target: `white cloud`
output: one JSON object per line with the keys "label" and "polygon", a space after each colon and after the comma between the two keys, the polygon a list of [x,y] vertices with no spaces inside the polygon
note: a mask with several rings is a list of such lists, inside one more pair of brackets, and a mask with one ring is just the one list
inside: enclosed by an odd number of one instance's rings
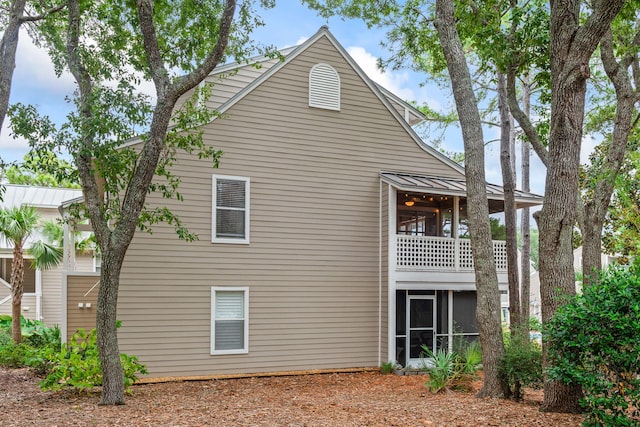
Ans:
{"label": "white cloud", "polygon": [[377,66],[377,58],[361,47],[353,46],[346,49],[351,56],[372,80],[393,93],[406,100],[415,100],[416,97],[412,89],[408,87],[409,80],[409,76],[407,72],[383,72]]}
{"label": "white cloud", "polygon": [[28,152],[29,148],[28,142],[23,138],[14,139],[11,135],[11,131],[8,118],[6,118],[3,124],[0,135],[0,159],[5,162],[21,161],[26,153]]}
{"label": "white cloud", "polygon": [[591,135],[584,135],[582,139],[580,155],[580,161],[583,165],[589,163],[589,157],[593,151],[596,146],[600,144],[603,140],[597,140]]}
{"label": "white cloud", "polygon": [[[308,37],[300,37],[293,46],[297,46],[303,43],[310,38]],[[288,47],[290,46],[286,46],[284,47]]]}
{"label": "white cloud", "polygon": [[51,93],[61,94],[65,95],[71,93],[74,89],[75,85],[74,80],[71,74],[67,72],[63,73],[60,78],[56,77],[54,66],[45,49],[35,45],[24,29],[20,34],[20,38],[16,58],[16,68],[14,74],[14,79],[15,83],[24,85],[36,90],[41,89]]}

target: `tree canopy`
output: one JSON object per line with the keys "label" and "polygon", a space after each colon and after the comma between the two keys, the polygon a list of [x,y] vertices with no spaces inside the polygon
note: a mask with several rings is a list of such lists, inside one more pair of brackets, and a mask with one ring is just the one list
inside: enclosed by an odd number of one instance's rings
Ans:
{"label": "tree canopy", "polygon": [[[171,169],[179,150],[209,161],[216,167],[222,153],[213,146],[204,142],[199,126],[213,119],[216,113],[207,109],[203,101],[215,88],[201,83],[214,68],[227,61],[247,62],[249,57],[257,52],[269,54],[269,50],[253,44],[250,37],[253,28],[262,24],[254,9],[255,3],[268,8],[275,4],[270,0],[237,2],[233,0],[198,1],[138,0],[134,2],[115,0],[69,0],[65,15],[50,16],[40,27],[58,73],[69,70],[77,83],[77,90],[72,100],[74,108],[63,125],[57,126],[31,106],[17,105],[11,110],[14,132],[28,139],[34,148],[55,151],[62,147],[69,152],[78,171],[84,197],[83,207],[73,211],[84,211],[91,223],[102,258],[102,266],[97,308],[97,340],[103,373],[102,404],[122,404],[124,400],[123,376],[116,333],[116,311],[120,271],[127,249],[137,228],[151,232],[154,224],[162,221],[173,225],[179,237],[189,240],[197,238],[167,206],[149,206],[145,203],[148,192],[158,192],[163,198],[183,200],[179,191],[180,177],[173,174]],[[142,91],[145,80],[153,83],[154,93]]]}

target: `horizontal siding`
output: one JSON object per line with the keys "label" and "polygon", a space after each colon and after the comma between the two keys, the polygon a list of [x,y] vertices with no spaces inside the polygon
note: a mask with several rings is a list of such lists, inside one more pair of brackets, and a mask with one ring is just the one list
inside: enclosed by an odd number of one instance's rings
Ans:
{"label": "horizontal siding", "polygon": [[[98,287],[94,287],[95,283],[100,279],[97,275],[89,275],[85,276],[75,275],[69,275],[67,279],[67,340],[79,329],[84,329],[87,331],[95,327]],[[79,303],[85,304],[90,302],[92,306],[90,309],[85,308],[78,308]],[[90,293],[85,296],[88,291]]]}
{"label": "horizontal siding", "polygon": [[[43,320],[48,326],[58,325],[62,325],[62,317],[61,309],[62,291],[61,286],[63,278],[62,273],[62,266],[60,265],[49,270],[42,271],[41,275],[42,291],[42,312]],[[76,263],[75,270],[89,272],[93,271],[93,260],[92,256],[88,255],[77,254],[75,258]]]}
{"label": "horizontal siding", "polygon": [[[22,310],[22,314],[25,318],[32,319],[36,319],[36,299],[35,295],[31,294],[24,294],[22,300],[21,306]],[[5,302],[6,303],[0,305],[0,315],[12,315],[12,300],[10,299]],[[11,297],[11,290],[7,288],[3,285],[0,285],[0,301],[7,297]]]}
{"label": "horizontal siding", "polygon": [[[278,59],[262,62],[260,68],[250,65],[241,66],[235,70],[224,73],[214,73],[205,78],[206,83],[213,85],[210,98],[206,102],[207,107],[212,110],[216,110],[223,104],[247,86],[253,81],[278,62]],[[190,90],[177,101],[175,108],[177,111],[189,97],[193,96],[194,90]]]}
{"label": "horizontal siding", "polygon": [[48,326],[61,325],[61,301],[62,291],[61,287],[62,281],[62,266],[57,266],[57,267],[41,272],[42,298],[42,319]]}
{"label": "horizontal siding", "polygon": [[[11,305],[11,299],[9,298],[5,303],[0,305],[0,315],[11,315],[12,308]],[[11,289],[0,284],[0,301],[1,301],[7,297],[11,297]]]}
{"label": "horizontal siding", "polygon": [[[170,226],[156,225],[152,235],[138,232],[129,249],[121,275],[118,317],[124,323],[119,333],[121,350],[137,355],[147,366],[151,376],[194,375],[376,366],[380,352],[386,353],[386,331],[381,351],[379,324],[381,302],[383,330],[386,326],[386,300],[379,300],[380,170],[393,170],[454,177],[461,175],[420,148],[330,44],[323,38],[231,108],[224,117],[203,128],[205,141],[224,152],[219,169],[214,171],[207,162],[183,154],[176,166],[184,202],[166,202],[151,195],[149,201],[169,206],[201,240],[189,243],[179,241]],[[250,245],[211,244],[211,173],[251,177],[251,214]],[[249,290],[249,354],[210,356],[210,286],[247,286]],[[329,63],[340,73],[342,97],[340,112],[309,108],[307,82],[310,67],[319,62]],[[386,282],[381,292],[386,299]]]}

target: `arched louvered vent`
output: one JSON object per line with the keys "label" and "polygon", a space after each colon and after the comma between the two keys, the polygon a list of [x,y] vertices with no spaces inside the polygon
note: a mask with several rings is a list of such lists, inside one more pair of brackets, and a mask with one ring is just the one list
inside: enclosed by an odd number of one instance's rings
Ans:
{"label": "arched louvered vent", "polygon": [[321,63],[313,66],[309,75],[309,106],[319,108],[340,111],[340,78],[336,70],[328,64]]}

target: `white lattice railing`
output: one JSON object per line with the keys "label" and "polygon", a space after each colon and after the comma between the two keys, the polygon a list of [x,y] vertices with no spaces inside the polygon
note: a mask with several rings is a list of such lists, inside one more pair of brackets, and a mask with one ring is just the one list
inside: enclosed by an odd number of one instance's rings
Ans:
{"label": "white lattice railing", "polygon": [[[443,237],[396,235],[397,256],[396,265],[399,271],[472,271],[474,267],[470,239],[456,239]],[[507,267],[506,252],[506,243],[502,241],[493,241],[493,247],[497,271],[506,271]]]}

